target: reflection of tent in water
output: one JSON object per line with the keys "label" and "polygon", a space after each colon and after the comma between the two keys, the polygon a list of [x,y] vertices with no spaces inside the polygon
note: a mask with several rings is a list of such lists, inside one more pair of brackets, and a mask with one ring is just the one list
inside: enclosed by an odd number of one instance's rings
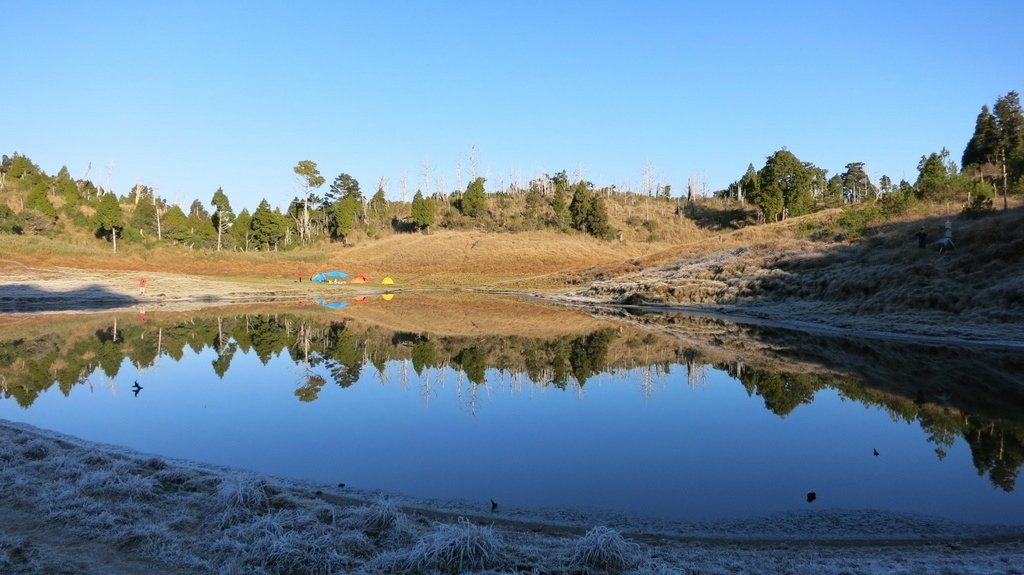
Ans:
{"label": "reflection of tent in water", "polygon": [[395,295],[390,293],[386,293],[381,296],[383,300],[388,301],[392,300],[394,296]]}
{"label": "reflection of tent in water", "polygon": [[324,307],[332,309],[338,309],[349,305],[349,302],[342,301],[336,302],[327,302],[326,300],[318,299],[316,303]]}
{"label": "reflection of tent in water", "polygon": [[311,281],[316,282],[328,282],[342,279],[348,277],[348,274],[340,271],[329,271],[319,273],[311,277]]}

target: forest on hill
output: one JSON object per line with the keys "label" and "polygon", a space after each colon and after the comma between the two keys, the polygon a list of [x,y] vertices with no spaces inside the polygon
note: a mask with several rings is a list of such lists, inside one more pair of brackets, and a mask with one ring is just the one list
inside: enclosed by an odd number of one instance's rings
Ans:
{"label": "forest on hill", "polygon": [[121,196],[85,178],[73,179],[66,165],[50,176],[27,156],[15,152],[0,161],[0,234],[31,235],[109,243],[115,252],[119,242],[144,246],[179,245],[201,250],[278,251],[336,242],[343,246],[396,234],[429,232],[436,229],[498,232],[553,231],[613,240],[678,242],[699,239],[717,231],[768,223],[831,208],[850,209],[856,214],[841,235],[853,240],[865,223],[909,212],[919,203],[941,203],[975,215],[1008,206],[1010,196],[1024,196],[1024,120],[1017,91],[998,97],[993,107],[983,106],[958,164],[946,149],[921,155],[915,182],[893,182],[886,174],[873,182],[862,162],[850,162],[844,172],[833,175],[783,148],[770,155],[759,170],[752,164],[728,188],[708,193],[694,177],[689,180],[685,193],[673,198],[671,185],[648,180],[639,192],[600,186],[562,171],[534,179],[525,185],[487,191],[487,180],[476,176],[462,189],[430,193],[418,189],[410,202],[388,200],[382,181],[368,198],[358,181],[346,173],[338,174],[329,186],[313,160],[298,161],[293,170],[302,190],[283,211],[264,199],[251,214],[246,208],[236,212],[226,191],[214,190],[206,203],[197,198],[187,207],[170,203],[149,186],[138,184]]}

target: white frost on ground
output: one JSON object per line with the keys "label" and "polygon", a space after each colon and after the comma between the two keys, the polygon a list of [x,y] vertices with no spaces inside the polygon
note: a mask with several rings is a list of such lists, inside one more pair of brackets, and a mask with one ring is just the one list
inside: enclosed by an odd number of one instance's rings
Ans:
{"label": "white frost on ground", "polygon": [[27,425],[0,421],[0,573],[33,575],[122,573],[313,574],[349,573],[362,574],[408,573],[657,574],[805,573],[809,574],[1024,573],[1024,527],[964,525],[942,520],[879,512],[790,513],[758,520],[705,523],[676,523],[570,511],[484,510],[485,504],[414,501],[348,489],[260,476],[243,471],[163,459],[39,430]]}

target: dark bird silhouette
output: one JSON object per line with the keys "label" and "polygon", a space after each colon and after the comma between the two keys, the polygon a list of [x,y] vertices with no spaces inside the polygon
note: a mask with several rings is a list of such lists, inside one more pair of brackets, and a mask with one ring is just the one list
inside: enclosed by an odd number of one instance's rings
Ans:
{"label": "dark bird silhouette", "polygon": [[139,393],[143,388],[136,380],[131,388],[135,396],[137,397]]}
{"label": "dark bird silhouette", "polygon": [[873,449],[873,455],[877,457],[878,456],[880,455],[877,449]]}
{"label": "dark bird silhouette", "polygon": [[490,500],[491,506],[491,511],[493,512],[497,511],[498,505],[499,504],[492,499]]}
{"label": "dark bird silhouette", "polygon": [[336,485],[340,488],[345,488],[346,486],[346,484],[344,483],[339,483]]}
{"label": "dark bird silhouette", "polygon": [[808,503],[811,503],[816,500],[816,493],[812,491],[807,493],[806,498]]}

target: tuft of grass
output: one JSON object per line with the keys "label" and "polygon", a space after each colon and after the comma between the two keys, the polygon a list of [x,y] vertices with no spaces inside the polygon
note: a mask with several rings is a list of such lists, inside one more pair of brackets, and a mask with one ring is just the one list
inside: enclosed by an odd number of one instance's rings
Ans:
{"label": "tuft of grass", "polygon": [[371,505],[361,509],[361,515],[360,528],[368,535],[378,540],[387,539],[398,539],[408,534],[410,530],[408,517],[397,507],[391,499],[384,497],[380,497]]}
{"label": "tuft of grass", "polygon": [[582,574],[605,573],[616,575],[637,567],[641,564],[644,558],[641,553],[641,547],[637,544],[625,540],[618,531],[604,526],[596,526],[590,530],[575,543],[573,552],[569,560],[569,572]]}
{"label": "tuft of grass", "polygon": [[224,478],[218,487],[214,496],[214,509],[220,512],[220,520],[223,525],[230,525],[270,511],[272,494],[268,485],[265,480],[246,475],[235,475]]}
{"label": "tuft of grass", "polygon": [[491,527],[476,525],[464,518],[460,518],[455,524],[442,524],[435,531],[424,536],[410,552],[408,560],[410,569],[420,573],[446,573],[455,575],[463,573],[500,569],[507,561],[503,542]]}

